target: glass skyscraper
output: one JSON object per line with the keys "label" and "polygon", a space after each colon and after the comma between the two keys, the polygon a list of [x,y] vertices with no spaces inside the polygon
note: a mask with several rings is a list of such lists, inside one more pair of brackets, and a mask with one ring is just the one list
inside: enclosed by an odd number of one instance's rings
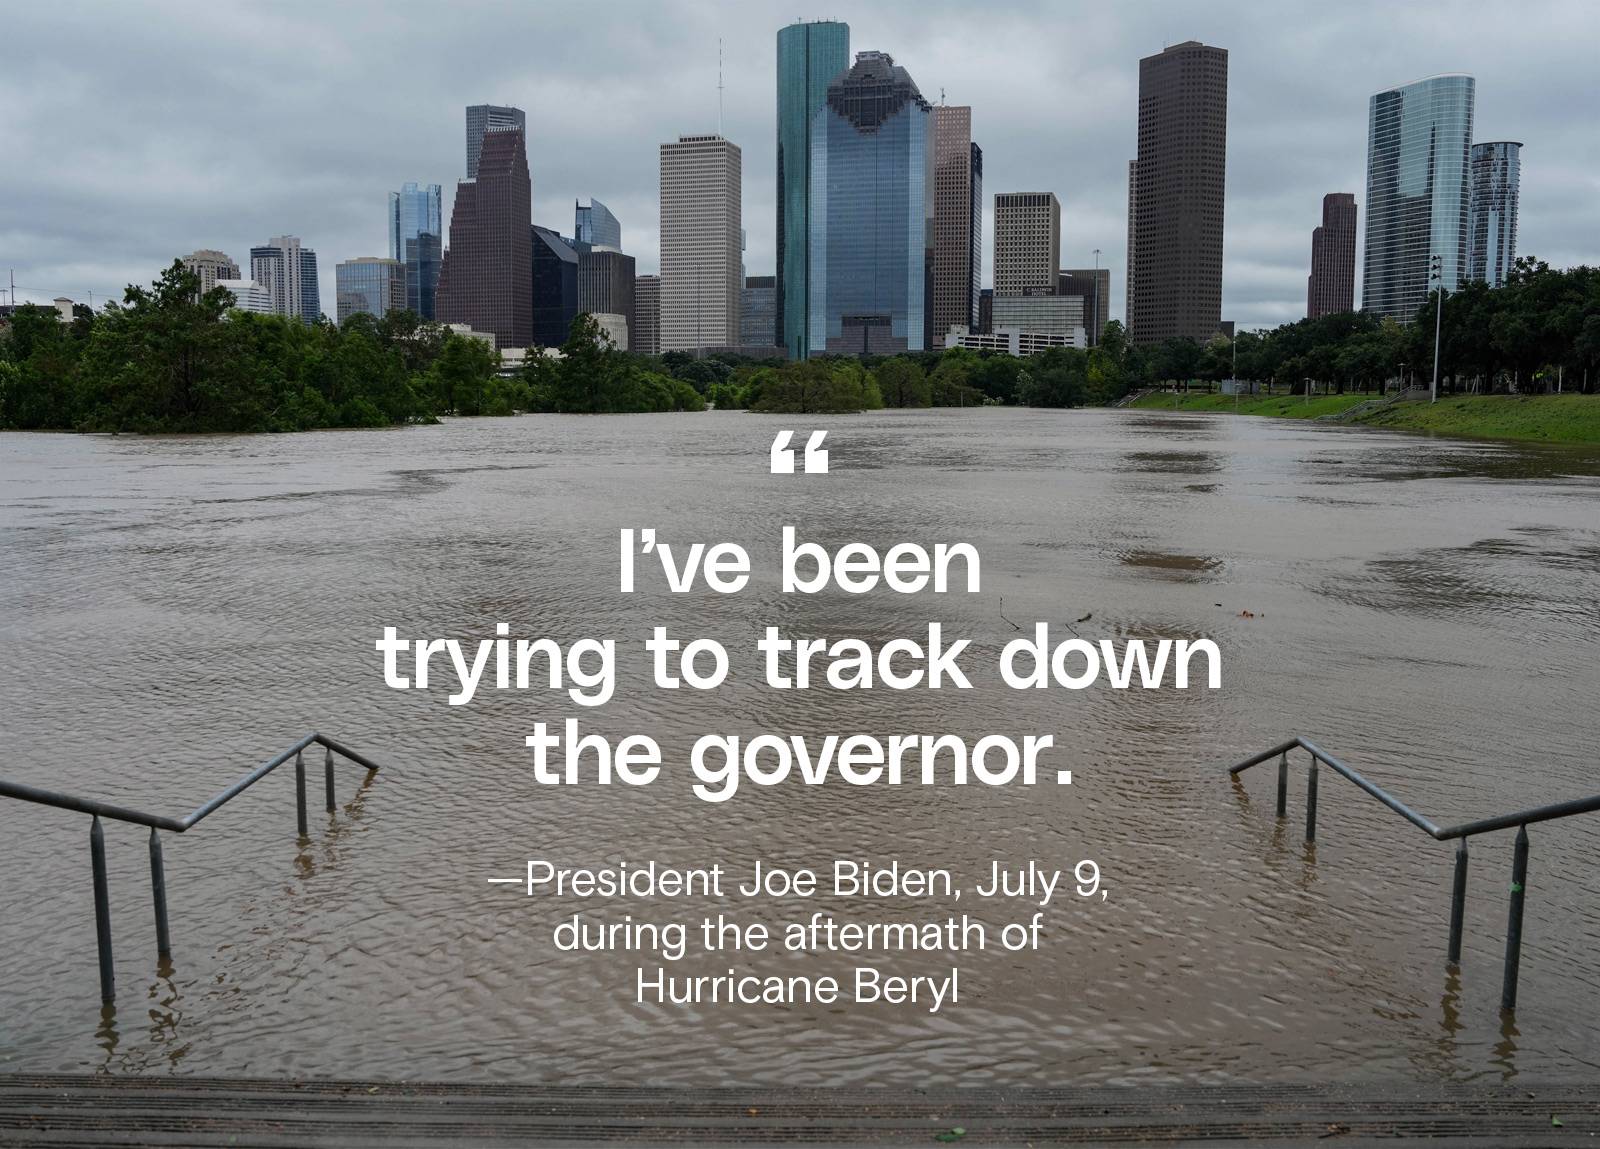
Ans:
{"label": "glass skyscraper", "polygon": [[790,359],[807,355],[808,281],[808,250],[810,231],[811,123],[826,101],[829,84],[849,67],[849,27],[843,22],[823,21],[793,24],[780,30],[777,37],[777,169],[775,323],[776,342],[786,347]]}
{"label": "glass skyscraper", "polygon": [[1468,173],[1474,104],[1474,78],[1463,74],[1444,74],[1373,94],[1370,104],[1363,310],[1408,323],[1430,295],[1432,259],[1439,256],[1445,290],[1454,291],[1467,275]]}
{"label": "glass skyscraper", "polygon": [[422,185],[407,181],[400,191],[389,193],[389,257],[405,265],[406,308],[425,319],[434,320],[439,267],[442,251],[442,190],[440,185]]}
{"label": "glass skyscraper", "polygon": [[611,211],[601,202],[591,197],[589,205],[575,204],[574,240],[579,243],[621,251],[621,224]]}
{"label": "glass skyscraper", "polygon": [[1468,278],[1487,282],[1492,287],[1503,286],[1516,258],[1521,145],[1518,141],[1481,142],[1472,146],[1470,158],[1469,239]]}
{"label": "glass skyscraper", "polygon": [[465,120],[465,150],[467,179],[473,179],[477,176],[484,134],[505,129],[516,130],[526,136],[526,120],[524,110],[515,107],[484,104],[467,106]]}
{"label": "glass skyscraper", "polygon": [[342,326],[353,314],[364,313],[381,319],[388,312],[403,309],[406,305],[406,268],[398,260],[363,257],[336,264],[336,306],[337,320]]}
{"label": "glass skyscraper", "polygon": [[851,68],[829,85],[826,101],[812,121],[807,352],[812,353],[885,354],[926,349],[933,228],[934,157],[932,111],[907,72],[883,52],[861,52]]}

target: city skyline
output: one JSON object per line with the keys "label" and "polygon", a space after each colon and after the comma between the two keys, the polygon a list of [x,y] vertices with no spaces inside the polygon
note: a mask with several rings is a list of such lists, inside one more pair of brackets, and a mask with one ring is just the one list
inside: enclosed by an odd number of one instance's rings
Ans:
{"label": "city skyline", "polygon": [[[716,127],[716,38],[724,38],[723,134],[744,151],[745,272],[774,272],[774,36],[798,14],[774,5],[686,6],[667,17],[623,2],[607,12],[619,42],[603,61],[530,70],[510,35],[483,36],[490,16],[471,8],[437,29],[401,13],[377,30],[317,8],[304,11],[341,59],[379,42],[437,54],[438,72],[363,119],[354,136],[335,114],[341,90],[312,55],[294,65],[293,106],[248,100],[249,78],[305,46],[259,13],[248,24],[189,7],[132,21],[109,7],[95,26],[64,26],[28,9],[13,14],[15,65],[1,70],[0,91],[13,111],[0,131],[7,153],[21,156],[0,211],[0,263],[17,268],[18,299],[116,297],[186,251],[217,248],[242,265],[261,236],[295,234],[320,255],[322,299],[333,300],[336,263],[386,251],[385,195],[408,180],[452,186],[462,173],[462,108],[487,101],[527,109],[534,223],[566,231],[574,198],[598,197],[627,223],[640,274],[658,271],[656,148],[661,141]],[[1386,14],[1394,34],[1369,41],[1360,31],[1377,9],[1286,9],[1265,21],[1247,6],[1153,5],[1136,19],[1109,13],[1073,21],[1069,39],[1026,35],[1027,29],[1062,25],[1033,9],[985,10],[985,39],[963,36],[958,5],[886,5],[850,19],[852,47],[888,51],[917,78],[926,98],[972,106],[973,138],[984,146],[986,221],[996,190],[1052,189],[1062,200],[1063,265],[1088,267],[1094,247],[1112,272],[1110,318],[1120,318],[1125,287],[1126,163],[1135,154],[1138,59],[1190,38],[1230,51],[1227,198],[1222,317],[1253,328],[1304,315],[1307,237],[1328,188],[1364,189],[1367,101],[1373,93],[1435,72],[1466,71],[1478,79],[1474,140],[1518,139],[1526,146],[1518,250],[1560,265],[1598,260],[1600,147],[1582,125],[1597,82],[1577,60],[1585,29],[1600,30],[1600,12],[1559,4],[1506,21],[1485,4],[1478,20],[1440,20],[1441,9]],[[218,59],[217,99],[178,102],[157,67],[128,72],[116,48],[133,37],[153,54]],[[607,110],[607,131],[574,135],[548,110],[578,96]],[[992,284],[990,243],[984,242],[982,284]],[[89,110],[114,104],[123,116],[97,119]],[[303,101],[321,101],[321,110],[289,115]]]}

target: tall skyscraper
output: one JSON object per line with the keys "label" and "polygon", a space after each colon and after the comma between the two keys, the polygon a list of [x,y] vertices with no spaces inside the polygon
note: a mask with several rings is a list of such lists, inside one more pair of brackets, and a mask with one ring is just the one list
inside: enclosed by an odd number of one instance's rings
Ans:
{"label": "tall skyscraper", "polygon": [[1110,269],[1105,268],[1063,270],[1060,274],[1059,294],[1078,297],[1083,300],[1083,317],[1088,347],[1098,347],[1105,323],[1109,320]]}
{"label": "tall skyscraper", "polygon": [[630,350],[638,354],[660,355],[660,276],[636,276],[634,301],[635,311],[635,323],[630,329]]}
{"label": "tall skyscraper", "polygon": [[993,277],[996,297],[1044,294],[1053,295],[1058,291],[1060,242],[1060,206],[1054,192],[1015,192],[995,194],[994,258]]}
{"label": "tall skyscraper", "polygon": [[511,128],[526,136],[526,120],[524,110],[515,107],[484,104],[467,106],[465,119],[466,125],[466,178],[473,179],[477,176],[484,136],[488,133]]}
{"label": "tall skyscraper", "polygon": [[1131,336],[1132,322],[1135,311],[1136,260],[1137,246],[1137,183],[1138,161],[1133,159],[1129,162],[1128,183],[1127,238],[1126,252],[1124,329]]}
{"label": "tall skyscraper", "polygon": [[313,250],[302,246],[300,239],[294,236],[271,237],[266,245],[252,248],[250,256],[251,279],[262,287],[271,299],[274,313],[298,318],[308,324],[316,324],[321,314],[316,254]]}
{"label": "tall skyscraper", "polygon": [[971,139],[971,107],[938,105],[932,108],[935,162],[934,189],[934,239],[931,310],[935,346],[951,326],[976,327],[981,259],[982,221],[982,151]]}
{"label": "tall skyscraper", "polygon": [[219,279],[238,280],[240,275],[240,268],[223,252],[212,249],[201,249],[181,258],[185,268],[200,278],[200,294],[204,295],[215,287]]}
{"label": "tall skyscraper", "polygon": [[1321,225],[1314,229],[1312,239],[1311,269],[1308,278],[1307,317],[1312,318],[1354,310],[1354,279],[1357,223],[1357,205],[1353,193],[1329,193],[1324,196]]}
{"label": "tall skyscraper", "polygon": [[531,290],[534,344],[545,347],[559,347],[567,340],[572,321],[578,313],[578,250],[554,230],[533,224],[531,228],[532,248],[531,266],[532,284]]}
{"label": "tall skyscraper", "polygon": [[422,185],[407,181],[399,191],[389,193],[389,257],[405,265],[406,308],[429,320],[436,318],[436,297],[440,262],[442,257],[442,190],[440,184]]}
{"label": "tall skyscraper", "polygon": [[[596,315],[614,315],[622,318],[630,334],[635,321],[635,258],[610,247],[597,247],[583,244],[578,247],[578,310]],[[625,337],[617,341],[625,350],[631,339]]]}
{"label": "tall skyscraper", "polygon": [[1370,98],[1363,292],[1363,310],[1406,323],[1414,317],[1430,294],[1432,262],[1438,256],[1445,289],[1453,292],[1467,274],[1468,174],[1475,83],[1471,75],[1445,74],[1378,92]]}
{"label": "tall skyscraper", "polygon": [[1468,278],[1486,282],[1492,287],[1502,286],[1515,263],[1517,242],[1521,143],[1508,141],[1475,143],[1470,150],[1469,243]]}
{"label": "tall skyscraper", "polygon": [[458,182],[450,228],[450,245],[443,255],[437,294],[437,315],[442,322],[466,324],[475,330],[493,334],[498,348],[531,346],[533,336],[532,293],[531,186],[522,131],[504,128],[484,133],[476,178]]}
{"label": "tall skyscraper", "polygon": [[745,347],[775,346],[775,276],[746,276],[741,298],[741,325],[740,346]]}
{"label": "tall skyscraper", "polygon": [[1204,343],[1218,332],[1221,306],[1226,152],[1228,51],[1188,40],[1140,61],[1137,167],[1133,169],[1130,289],[1132,339],[1146,344],[1182,336]]}
{"label": "tall skyscraper", "polygon": [[575,202],[575,217],[574,238],[576,242],[620,251],[622,247],[620,223],[612,212],[601,202],[592,198],[588,206]]}
{"label": "tall skyscraper", "polygon": [[813,171],[809,252],[808,353],[884,354],[927,349],[930,341],[928,295],[932,266],[934,162],[931,108],[908,73],[885,52],[858,52],[855,63],[829,86],[824,109],[813,119],[811,152]]}
{"label": "tall skyscraper", "polygon": [[849,66],[849,27],[844,22],[824,21],[791,25],[780,30],[777,37],[777,103],[776,338],[792,359],[803,358],[808,352],[809,251],[812,198],[811,123],[826,101],[829,84]]}
{"label": "tall skyscraper", "polygon": [[732,346],[738,343],[742,252],[742,161],[740,149],[720,135],[687,135],[660,146],[660,346],[663,351]]}
{"label": "tall skyscraper", "polygon": [[342,325],[354,314],[365,313],[381,319],[387,312],[405,310],[407,306],[406,294],[407,282],[405,264],[397,260],[371,257],[364,257],[338,263],[336,267],[336,311],[338,323]]}

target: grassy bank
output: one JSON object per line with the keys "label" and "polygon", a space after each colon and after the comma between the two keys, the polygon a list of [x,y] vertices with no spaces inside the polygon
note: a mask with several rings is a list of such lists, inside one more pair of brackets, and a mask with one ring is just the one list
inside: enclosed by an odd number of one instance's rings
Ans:
{"label": "grassy bank", "polygon": [[1303,396],[1238,396],[1237,401],[1231,396],[1204,393],[1186,394],[1154,393],[1137,401],[1131,406],[1141,409],[1233,413],[1288,418],[1311,418],[1341,412],[1377,396],[1373,394],[1358,394],[1312,396],[1309,401]]}
{"label": "grassy bank", "polygon": [[[1407,431],[1470,438],[1490,438],[1572,444],[1600,444],[1600,396],[1567,394],[1535,396],[1443,396],[1438,403],[1414,402],[1399,403],[1356,417],[1355,422]],[[1239,397],[1237,413],[1292,418],[1307,418],[1340,412],[1371,399],[1373,395],[1351,394],[1340,396],[1313,396],[1308,404],[1304,397]],[[1186,395],[1153,394],[1133,404],[1140,409],[1203,411],[1231,414],[1235,409],[1232,397],[1206,394]]]}

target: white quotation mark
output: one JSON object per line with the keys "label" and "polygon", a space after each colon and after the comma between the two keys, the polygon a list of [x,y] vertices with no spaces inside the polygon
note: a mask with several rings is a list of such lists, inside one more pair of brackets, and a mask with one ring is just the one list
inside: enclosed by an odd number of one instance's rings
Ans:
{"label": "white quotation mark", "polygon": [[[795,451],[788,446],[792,438],[792,431],[785,430],[778,433],[772,444],[770,454],[770,469],[772,474],[795,474]],[[803,468],[805,473],[826,474],[829,470],[829,453],[820,447],[828,432],[819,430],[811,433],[804,451]]]}

